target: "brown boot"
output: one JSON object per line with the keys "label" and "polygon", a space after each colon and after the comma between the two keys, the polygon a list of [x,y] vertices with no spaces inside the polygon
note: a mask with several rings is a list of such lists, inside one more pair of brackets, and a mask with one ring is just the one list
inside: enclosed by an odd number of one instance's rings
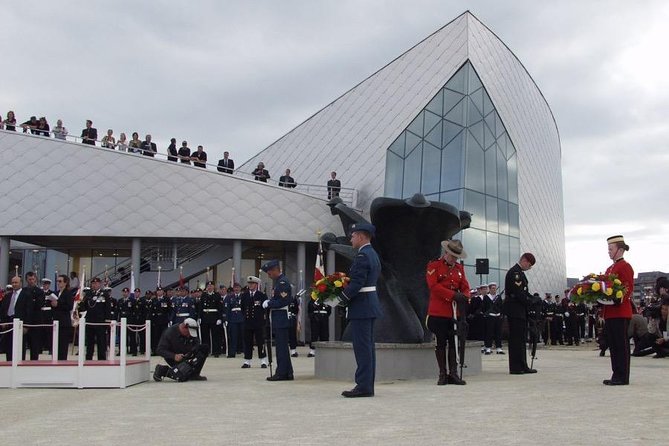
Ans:
{"label": "brown boot", "polygon": [[439,377],[437,385],[447,385],[446,364],[446,354],[445,350],[441,350],[435,349],[435,354],[439,368]]}

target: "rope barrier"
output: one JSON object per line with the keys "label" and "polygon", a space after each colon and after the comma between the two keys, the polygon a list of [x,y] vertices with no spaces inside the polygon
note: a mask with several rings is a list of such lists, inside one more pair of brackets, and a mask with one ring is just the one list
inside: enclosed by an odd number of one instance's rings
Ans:
{"label": "rope barrier", "polygon": [[[0,335],[9,333],[13,331],[13,327],[5,331],[0,331]],[[3,324],[1,325],[5,325],[7,324]]]}
{"label": "rope barrier", "polygon": [[23,327],[27,328],[46,327],[53,327],[53,324],[23,324]]}
{"label": "rope barrier", "polygon": [[142,328],[140,328],[134,329],[136,328],[131,328],[131,326],[126,326],[127,329],[133,332],[139,332],[146,331],[146,326],[138,326]]}

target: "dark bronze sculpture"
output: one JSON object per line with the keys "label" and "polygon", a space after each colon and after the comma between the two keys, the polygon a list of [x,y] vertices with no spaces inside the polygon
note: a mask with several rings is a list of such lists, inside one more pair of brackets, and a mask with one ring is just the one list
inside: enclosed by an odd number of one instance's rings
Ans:
{"label": "dark bronze sculpture", "polygon": [[[471,214],[464,211],[458,211],[454,206],[439,202],[430,202],[419,193],[408,200],[378,197],[371,203],[370,214],[371,223],[376,226],[376,234],[372,243],[382,262],[382,273],[377,286],[384,314],[376,323],[376,342],[403,343],[429,342],[432,336],[425,326],[429,293],[425,281],[425,268],[429,260],[436,258],[440,253],[440,242],[450,238],[461,230],[470,226]],[[331,233],[323,234],[322,240],[325,247],[334,251],[350,260],[355,254],[349,243],[348,231],[352,223],[367,222],[359,213],[345,205],[338,197],[328,203],[333,215],[339,216],[346,236],[338,237]],[[346,331],[343,338],[348,339]]]}

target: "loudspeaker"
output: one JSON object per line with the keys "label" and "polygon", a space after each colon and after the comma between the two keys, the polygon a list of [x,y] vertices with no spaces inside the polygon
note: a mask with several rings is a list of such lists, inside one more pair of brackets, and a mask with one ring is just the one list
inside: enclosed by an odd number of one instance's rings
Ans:
{"label": "loudspeaker", "polygon": [[485,275],[489,274],[489,259],[487,258],[477,258],[476,261],[476,274],[479,275]]}

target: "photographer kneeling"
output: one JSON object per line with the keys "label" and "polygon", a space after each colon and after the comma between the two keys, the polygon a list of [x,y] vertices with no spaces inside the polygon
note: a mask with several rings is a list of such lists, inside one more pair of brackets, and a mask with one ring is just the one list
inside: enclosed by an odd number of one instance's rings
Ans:
{"label": "photographer kneeling", "polygon": [[669,336],[667,332],[667,320],[669,313],[669,298],[664,298],[658,311],[654,311],[648,324],[648,332],[656,337],[655,342],[652,347],[655,354],[654,358],[661,358],[669,356]]}
{"label": "photographer kneeling", "polygon": [[200,374],[202,368],[208,355],[209,349],[208,345],[200,344],[197,331],[198,323],[192,318],[187,318],[181,323],[172,326],[163,332],[157,348],[157,354],[163,357],[169,365],[156,365],[153,377],[155,381],[161,381],[164,376],[180,382],[191,381],[203,381],[208,379]]}

